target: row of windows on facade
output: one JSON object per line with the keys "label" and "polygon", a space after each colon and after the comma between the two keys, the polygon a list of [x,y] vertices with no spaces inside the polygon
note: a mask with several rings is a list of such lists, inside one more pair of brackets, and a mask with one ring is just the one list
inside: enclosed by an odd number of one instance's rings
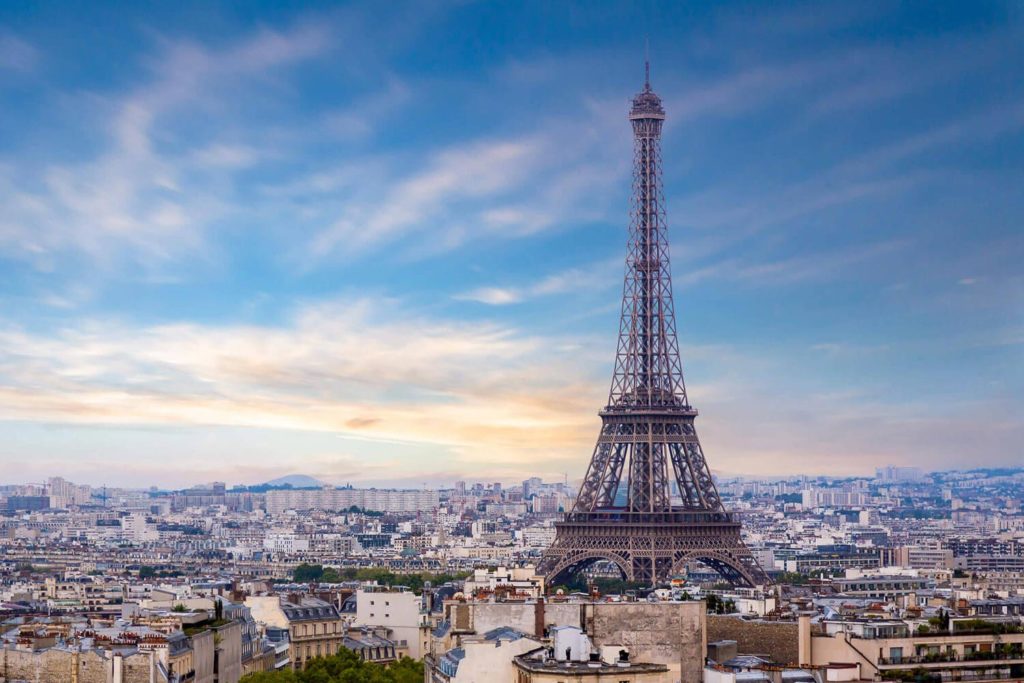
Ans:
{"label": "row of windows on facade", "polygon": [[[308,625],[310,624],[293,625],[294,632],[293,637],[305,636],[322,634],[335,633],[339,633],[339,622],[329,622],[331,623],[316,624]],[[312,632],[309,631],[311,625],[312,627]],[[319,629],[322,625],[322,630]]]}

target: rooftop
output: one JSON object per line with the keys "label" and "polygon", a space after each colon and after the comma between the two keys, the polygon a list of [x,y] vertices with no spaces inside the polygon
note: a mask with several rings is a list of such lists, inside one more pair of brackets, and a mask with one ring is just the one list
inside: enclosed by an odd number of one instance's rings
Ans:
{"label": "rooftop", "polygon": [[515,666],[532,673],[543,673],[570,672],[575,676],[587,675],[604,676],[629,672],[640,673],[649,673],[668,672],[668,667],[660,664],[623,662],[611,664],[603,661],[576,662],[568,661],[557,661],[552,657],[546,657],[546,650],[539,650],[514,658]]}

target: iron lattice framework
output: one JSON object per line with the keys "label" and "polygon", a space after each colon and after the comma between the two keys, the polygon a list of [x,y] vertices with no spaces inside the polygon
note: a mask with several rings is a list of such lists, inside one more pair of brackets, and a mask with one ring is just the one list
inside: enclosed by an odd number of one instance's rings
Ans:
{"label": "iron lattice framework", "polygon": [[707,464],[693,423],[698,412],[691,407],[687,396],[678,347],[661,176],[660,136],[665,114],[660,98],[651,90],[648,71],[643,91],[633,99],[630,115],[635,143],[633,196],[621,318],[615,364],[607,407],[600,412],[602,428],[574,507],[557,526],[556,539],[538,566],[551,585],[597,562],[613,562],[628,580],[662,584],[694,559],[703,562],[734,583],[765,584],[769,581],[740,538],[740,522],[724,509]]}

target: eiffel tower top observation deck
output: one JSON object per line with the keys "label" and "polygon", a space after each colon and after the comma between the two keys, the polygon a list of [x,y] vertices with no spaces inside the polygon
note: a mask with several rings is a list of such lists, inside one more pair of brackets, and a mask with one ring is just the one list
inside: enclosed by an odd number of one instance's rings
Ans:
{"label": "eiffel tower top observation deck", "polygon": [[634,137],[634,170],[629,234],[617,350],[608,401],[601,413],[602,426],[593,455],[573,508],[557,526],[556,539],[539,566],[551,582],[600,561],[615,563],[629,580],[661,582],[693,560],[703,561],[731,581],[751,584],[768,582],[740,538],[740,524],[723,507],[693,424],[697,415],[688,398],[679,354],[661,173],[661,131],[666,116],[662,101],[650,86],[649,65],[645,65],[644,89],[633,98],[629,115]]}

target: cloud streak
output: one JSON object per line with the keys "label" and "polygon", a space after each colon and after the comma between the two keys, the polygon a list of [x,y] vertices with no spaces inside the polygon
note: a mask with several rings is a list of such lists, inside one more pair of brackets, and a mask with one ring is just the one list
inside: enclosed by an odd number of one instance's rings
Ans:
{"label": "cloud streak", "polygon": [[[202,327],[191,323],[132,328],[105,321],[87,321],[47,338],[9,328],[0,335],[1,410],[8,419],[102,425],[230,426],[330,432],[346,436],[443,446],[454,453],[471,454],[471,460],[496,462],[513,456],[518,463],[576,450],[599,391],[571,352],[558,353],[558,340],[536,338],[504,326],[427,319],[400,311],[387,301],[361,300],[350,304],[306,305],[284,327]],[[551,363],[569,371],[559,377]]]}

